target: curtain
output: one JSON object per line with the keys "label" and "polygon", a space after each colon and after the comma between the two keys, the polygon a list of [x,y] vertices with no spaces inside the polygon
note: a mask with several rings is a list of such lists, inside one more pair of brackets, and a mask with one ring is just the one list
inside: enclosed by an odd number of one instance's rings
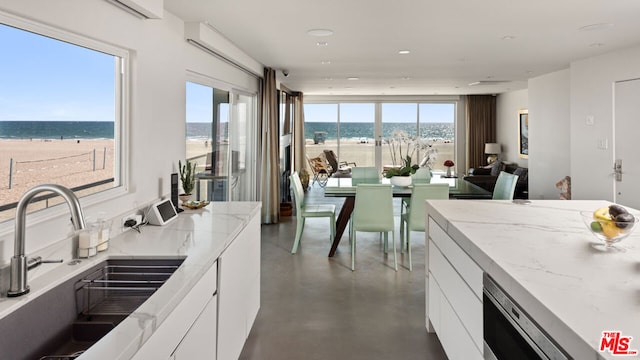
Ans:
{"label": "curtain", "polygon": [[261,91],[262,98],[261,115],[261,189],[262,210],[261,214],[262,224],[273,224],[279,222],[280,181],[279,168],[279,131],[278,106],[276,84],[275,78],[276,74],[275,70],[265,67]]}
{"label": "curtain", "polygon": [[293,170],[299,172],[301,169],[306,168],[306,155],[305,151],[306,145],[304,122],[303,93],[298,91],[294,97],[294,113],[293,136]]}
{"label": "curtain", "polygon": [[492,143],[496,142],[496,97],[491,95],[468,95],[466,103],[466,129],[467,137],[466,141],[467,159],[467,168],[480,167],[486,165],[486,157],[484,153],[484,147],[485,143]]}

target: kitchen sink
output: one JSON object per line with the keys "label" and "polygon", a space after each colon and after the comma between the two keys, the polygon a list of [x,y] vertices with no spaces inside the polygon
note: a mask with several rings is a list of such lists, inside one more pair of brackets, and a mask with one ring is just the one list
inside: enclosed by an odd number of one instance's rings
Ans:
{"label": "kitchen sink", "polygon": [[74,359],[114,328],[150,297],[173,273],[185,259],[109,259],[85,271],[24,305],[0,321],[0,355],[1,359],[50,360]]}

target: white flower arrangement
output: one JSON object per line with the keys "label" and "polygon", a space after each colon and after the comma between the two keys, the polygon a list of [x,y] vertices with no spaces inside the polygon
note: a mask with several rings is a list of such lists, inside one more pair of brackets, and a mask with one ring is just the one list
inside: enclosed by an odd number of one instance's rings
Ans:
{"label": "white flower arrangement", "polygon": [[385,139],[388,145],[393,165],[403,165],[403,161],[408,157],[413,158],[413,157],[417,151],[418,156],[423,156],[423,157],[419,164],[420,167],[427,167],[432,168],[435,163],[437,156],[437,149],[433,147],[433,141],[426,138],[420,138],[412,135],[408,135],[406,132],[399,130],[394,130],[392,133],[392,137]]}

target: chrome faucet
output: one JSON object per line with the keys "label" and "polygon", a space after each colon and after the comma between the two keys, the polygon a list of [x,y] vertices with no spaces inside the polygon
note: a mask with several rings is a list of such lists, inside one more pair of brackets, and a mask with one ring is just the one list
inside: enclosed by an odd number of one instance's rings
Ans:
{"label": "chrome faucet", "polygon": [[25,192],[19,201],[16,209],[15,228],[15,236],[14,255],[11,259],[10,270],[10,287],[7,293],[7,297],[15,297],[23,295],[29,292],[29,287],[27,283],[27,279],[28,261],[25,255],[25,233],[26,211],[28,205],[34,196],[42,192],[52,192],[58,194],[66,201],[71,213],[72,222],[76,230],[84,229],[86,227],[80,203],[75,194],[69,189],[60,185],[54,184],[44,184],[36,186]]}

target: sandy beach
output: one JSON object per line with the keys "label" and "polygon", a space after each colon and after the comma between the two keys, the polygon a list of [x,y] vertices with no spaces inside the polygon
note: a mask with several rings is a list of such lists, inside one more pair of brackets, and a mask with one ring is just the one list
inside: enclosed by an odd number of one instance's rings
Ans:
{"label": "sandy beach", "polygon": [[[314,144],[313,139],[306,139],[306,153],[309,158],[317,157],[323,154],[323,150],[332,150],[338,154],[340,161],[354,162],[359,166],[375,166],[375,147],[372,139],[362,144],[359,139],[346,139],[341,141],[339,154],[336,140],[326,140],[324,144]],[[197,141],[186,141],[186,158],[191,159],[195,159],[200,170],[204,168],[207,153],[212,151],[211,142]],[[449,159],[454,160],[454,142],[434,142],[433,146],[437,151],[437,156],[433,170],[445,170],[443,164],[445,160]],[[391,156],[389,149],[387,145],[383,145],[382,150],[382,165],[392,165]],[[414,154],[413,162],[418,163],[424,154],[419,157]]]}
{"label": "sandy beach", "polygon": [[[357,166],[375,166],[375,147],[372,139],[366,143],[362,143],[357,139],[352,139],[342,140],[340,144],[340,152],[338,155],[337,141],[333,140],[326,140],[324,144],[314,144],[312,139],[307,139],[306,144],[306,151],[309,158],[316,157],[323,153],[323,150],[333,150],[338,156],[340,161],[355,162]],[[446,143],[442,142],[436,142],[433,146],[438,152],[433,170],[446,170],[442,163],[448,159],[454,160],[454,143],[450,142]],[[382,162],[383,166],[392,164],[390,151],[388,145],[382,145]],[[414,154],[412,163],[419,163],[424,153],[420,157]]]}
{"label": "sandy beach", "polygon": [[[114,177],[114,141],[105,139],[95,140],[57,140],[27,139],[25,140],[0,140],[0,205],[17,202],[24,192],[33,186],[44,183],[57,183],[70,188]],[[0,212],[0,221],[14,216],[14,210]],[[113,184],[108,184],[87,191],[94,192],[98,189],[110,188]],[[10,174],[9,174],[11,159],[13,159],[13,170],[11,176],[11,188],[9,188]],[[94,161],[94,148],[96,169],[93,171]]]}

